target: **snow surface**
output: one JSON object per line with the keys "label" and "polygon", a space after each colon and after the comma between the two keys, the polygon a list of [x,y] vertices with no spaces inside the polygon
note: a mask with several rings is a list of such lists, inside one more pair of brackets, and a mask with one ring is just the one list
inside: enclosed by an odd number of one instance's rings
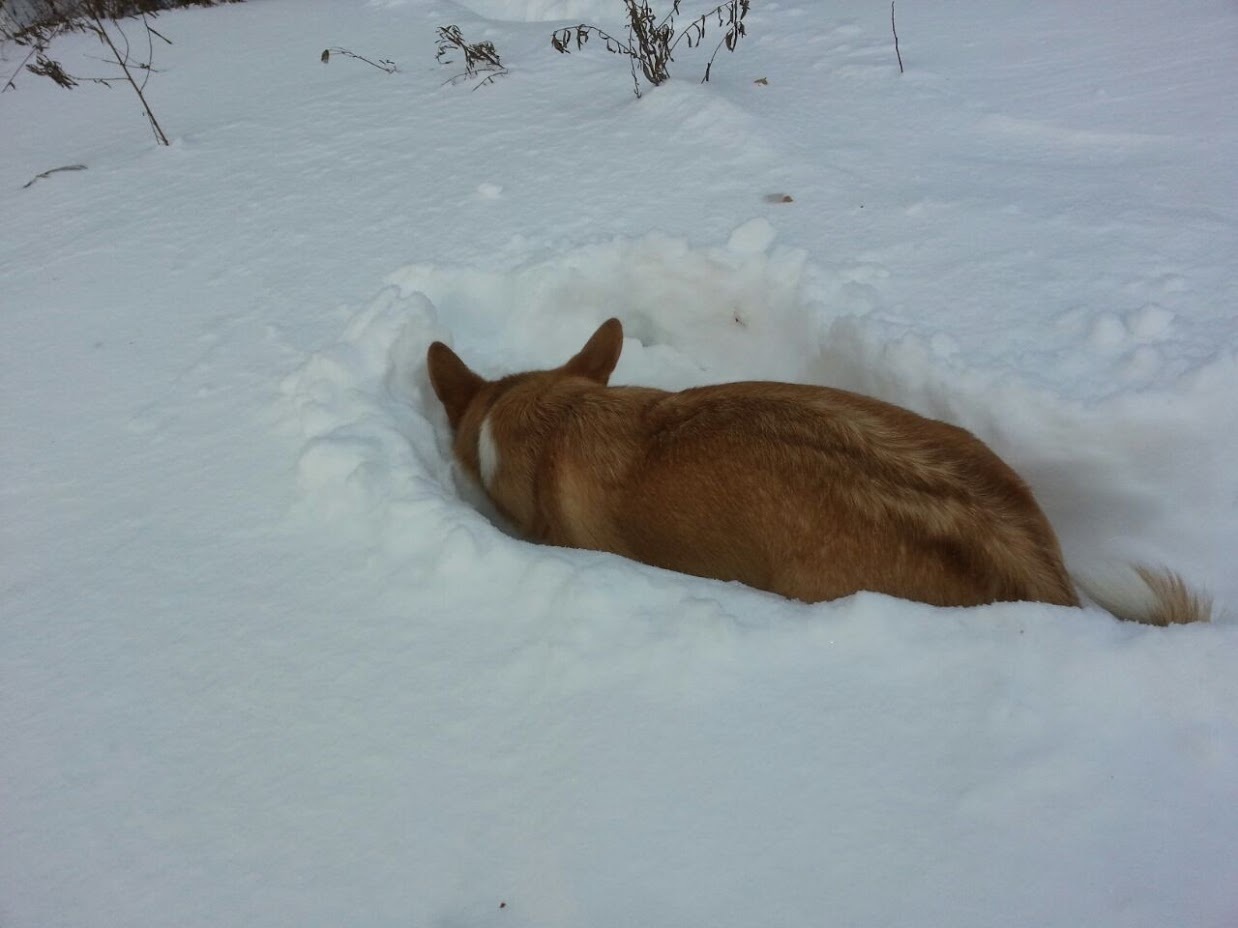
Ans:
{"label": "snow surface", "polygon": [[[899,3],[900,77],[885,2],[754,1],[747,38],[698,85],[708,47],[678,57],[672,82],[635,100],[625,63],[593,44],[564,58],[548,48],[550,30],[583,20],[618,27],[612,0],[253,0],[241,5],[163,15],[148,95],[174,145],[155,147],[131,94],[87,85],[68,93],[26,74],[0,100],[0,465],[3,475],[0,650],[0,926],[53,926],[944,926],[1238,926],[1238,402],[1238,121],[1233,64],[1238,15],[1225,1]],[[674,387],[758,376],[855,388],[976,430],[1031,481],[1078,569],[1133,557],[1166,563],[1213,591],[1224,614],[1211,626],[1156,630],[1119,623],[1100,612],[1024,604],[941,610],[866,593],[815,607],[591,553],[536,547],[510,537],[449,461],[449,430],[424,375],[427,343],[444,338],[484,374],[561,363],[610,314],[624,319],[628,337],[615,381]],[[474,92],[433,60],[435,26],[495,42],[510,73]],[[398,62],[394,76],[342,56],[318,62],[328,45]],[[75,35],[53,50],[84,70],[99,49]]]}

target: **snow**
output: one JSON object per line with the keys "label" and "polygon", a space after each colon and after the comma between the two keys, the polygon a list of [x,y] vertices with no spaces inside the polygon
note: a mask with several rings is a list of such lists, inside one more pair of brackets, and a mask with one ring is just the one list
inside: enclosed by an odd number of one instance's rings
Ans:
{"label": "snow", "polygon": [[[611,0],[253,0],[241,5],[164,14],[148,97],[174,145],[159,149],[126,90],[61,90],[28,74],[0,98],[0,411],[4,517],[0,523],[0,925],[34,926],[880,926],[1230,926],[1238,924],[1238,468],[1238,316],[1238,120],[1231,63],[1238,17],[1222,2],[898,4],[899,76],[884,2],[754,2],[747,35],[699,86],[708,47],[676,57],[672,82],[634,98],[626,64],[594,44],[564,57],[549,49],[550,30],[583,21],[618,26]],[[1059,532],[1071,568],[1091,572],[1130,558],[1166,563],[1215,595],[1221,614],[1211,626],[1149,630],[1100,613],[1025,603],[942,610],[867,593],[814,607],[593,553],[536,547],[513,537],[450,460],[450,432],[424,373],[427,344],[444,339],[483,375],[561,363],[611,314],[628,335],[614,382],[672,387],[770,377],[854,388],[973,429],[1027,477]],[[510,72],[474,92],[433,61],[435,27],[452,23],[497,47]],[[320,49],[335,45],[400,64],[393,76]],[[63,60],[98,67],[86,35],[54,46]]]}

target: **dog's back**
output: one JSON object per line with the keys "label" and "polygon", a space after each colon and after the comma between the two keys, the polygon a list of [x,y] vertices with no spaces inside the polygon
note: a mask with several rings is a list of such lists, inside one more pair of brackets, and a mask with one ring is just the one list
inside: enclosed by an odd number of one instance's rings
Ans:
{"label": "dog's back", "polygon": [[[982,443],[964,431],[861,396],[825,388],[773,383],[735,383],[674,393],[563,382],[546,384],[538,407],[565,406],[558,427],[531,447],[495,437],[501,458],[535,456],[540,461],[532,497],[542,501],[539,523],[529,527],[547,543],[612,551],[651,564],[696,575],[733,580],[807,601],[830,599],[865,589],[932,603],[964,605],[1023,599],[1077,604],[1054,534],[1024,483]],[[502,398],[489,412],[492,424],[506,416]]]}

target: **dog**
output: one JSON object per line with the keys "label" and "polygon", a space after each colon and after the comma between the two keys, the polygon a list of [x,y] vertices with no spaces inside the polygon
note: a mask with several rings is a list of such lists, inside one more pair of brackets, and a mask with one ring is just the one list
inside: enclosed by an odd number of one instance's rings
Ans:
{"label": "dog", "polygon": [[[833,388],[772,382],[737,382],[671,392],[636,386],[607,386],[624,345],[620,320],[610,318],[562,367],[485,380],[440,341],[427,349],[428,375],[454,434],[454,456],[523,536],[540,543],[610,552],[651,565],[697,576],[731,581],[812,603],[868,590],[940,606],[970,606],[1002,601],[1033,601],[1068,606],[1081,605],[1053,529],[1024,481],[982,441],[960,428],[866,396]],[[1211,604],[1168,569],[1134,566],[1083,591],[1118,618],[1155,626],[1210,620]]]}

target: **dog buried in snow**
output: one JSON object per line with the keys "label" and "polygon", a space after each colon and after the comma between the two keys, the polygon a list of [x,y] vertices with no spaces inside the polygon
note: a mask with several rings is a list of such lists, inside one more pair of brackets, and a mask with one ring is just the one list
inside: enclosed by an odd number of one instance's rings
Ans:
{"label": "dog buried in snow", "polygon": [[[622,351],[622,324],[611,318],[560,368],[484,380],[440,341],[428,348],[429,379],[449,418],[457,460],[522,534],[536,542],[611,552],[655,566],[704,577],[733,581],[812,603],[867,590],[932,604],[960,606],[1022,600],[1073,606],[1081,604],[1053,530],[1023,480],[981,441],[965,430],[862,395],[825,387],[769,382],[741,382],[674,391],[607,384]],[[1209,620],[1211,605],[1168,570],[1133,566],[1082,589],[1117,617],[1156,626]]]}

